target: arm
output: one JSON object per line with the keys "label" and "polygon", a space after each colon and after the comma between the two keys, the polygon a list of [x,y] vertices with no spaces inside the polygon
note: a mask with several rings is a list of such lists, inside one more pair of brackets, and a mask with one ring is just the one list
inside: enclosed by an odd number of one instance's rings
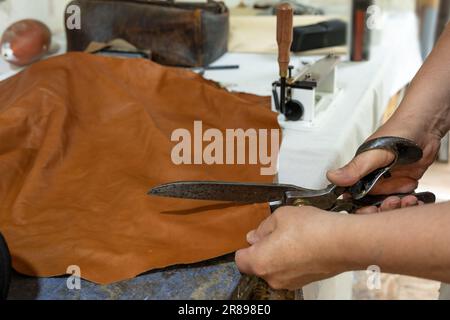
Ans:
{"label": "arm", "polygon": [[[394,131],[416,140],[420,143],[421,139],[419,133],[426,133],[441,138],[449,131],[450,125],[450,35],[450,24],[448,24],[435,48],[423,65],[413,80],[403,101],[397,111],[386,125],[379,131]],[[415,134],[412,134],[408,127],[414,128]]]}
{"label": "arm", "polygon": [[[424,157],[418,164],[401,167],[393,172],[393,178],[384,180],[375,187],[374,193],[378,194],[399,193],[407,193],[415,189],[419,180],[427,169],[434,161],[440,145],[440,140],[448,131],[450,126],[450,25],[449,23],[437,45],[412,82],[403,101],[396,112],[387,123],[368,139],[383,136],[397,136],[407,138],[419,144],[424,149]],[[328,179],[338,185],[348,186],[352,185],[362,177],[375,169],[389,164],[393,160],[393,155],[385,151],[373,151],[357,157],[341,170],[332,171],[328,172]]]}
{"label": "arm", "polygon": [[[405,274],[450,282],[450,203],[413,207],[408,207],[417,203],[417,199],[408,197],[401,201],[394,197],[383,203],[382,211],[404,207],[404,209],[379,214],[357,215],[353,216],[333,214],[311,207],[296,208],[288,207],[282,208],[262,223],[258,229],[247,234],[251,247],[236,252],[236,262],[241,272],[259,275],[275,288],[297,289],[311,282],[327,278],[346,271],[365,269],[372,265],[377,265],[385,272]],[[393,117],[371,137],[396,136],[408,138],[418,143],[424,149],[424,157],[418,164],[399,167],[392,172],[392,177],[377,183],[374,193],[383,194],[412,192],[417,186],[418,181],[434,159],[439,148],[440,140],[450,127],[450,25],[448,25],[436,48],[414,79],[403,102]],[[389,164],[394,156],[387,151],[375,150],[360,155],[343,168],[328,173],[329,180],[338,185],[350,186],[375,169]],[[378,208],[367,208],[366,212],[376,212]]]}
{"label": "arm", "polygon": [[282,208],[262,223],[260,227],[248,235],[248,240],[252,247],[236,252],[236,261],[239,268],[244,273],[255,274],[263,278],[275,289],[297,289],[309,283],[331,277],[345,271],[366,270],[369,266],[376,265],[384,272],[409,275],[443,281],[450,282],[450,203],[406,208],[381,214],[353,215],[331,214],[312,207],[295,208],[291,207]]}
{"label": "arm", "polygon": [[437,280],[450,283],[450,203],[434,205],[406,208],[401,210],[363,216],[340,217],[340,221],[336,221],[337,238],[340,245],[340,251],[336,256],[337,262],[346,270],[364,270],[371,265],[376,265],[380,267],[382,272],[408,275]]}

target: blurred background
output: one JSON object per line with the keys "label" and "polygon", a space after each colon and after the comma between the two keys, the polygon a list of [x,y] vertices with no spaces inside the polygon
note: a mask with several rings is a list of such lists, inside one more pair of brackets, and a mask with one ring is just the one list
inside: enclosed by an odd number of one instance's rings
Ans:
{"label": "blurred background", "polygon": [[[427,55],[433,46],[437,37],[448,19],[448,13],[450,5],[448,0],[374,0],[370,2],[380,7],[385,12],[414,12],[417,14],[420,33],[421,48],[423,57]],[[44,22],[49,27],[53,34],[63,33],[65,28],[64,23],[64,12],[66,7],[70,0],[0,0],[0,35],[12,23],[25,18],[33,18]],[[352,0],[299,0],[295,2],[303,6],[319,10],[323,15],[339,17],[344,20],[350,20]],[[225,0],[224,2],[231,10],[231,15],[254,14],[256,13],[249,8],[277,3],[279,1],[273,0]],[[190,2],[185,0],[179,0],[176,2]],[[309,11],[303,14],[308,15]]]}
{"label": "blurred background", "polygon": [[[8,25],[15,21],[25,18],[33,17],[46,22],[53,32],[64,31],[64,25],[62,17],[64,9],[71,0],[0,0],[0,33],[4,31]],[[298,2],[301,3],[323,9],[326,14],[345,14],[348,9],[349,0],[303,0]],[[416,0],[378,0],[374,2],[385,8],[395,10],[415,10],[416,6]],[[245,0],[242,2],[239,0],[224,0],[225,4],[230,8],[238,6],[240,4],[250,7],[258,1],[252,0]],[[419,5],[429,3],[438,2],[440,1],[418,1]]]}

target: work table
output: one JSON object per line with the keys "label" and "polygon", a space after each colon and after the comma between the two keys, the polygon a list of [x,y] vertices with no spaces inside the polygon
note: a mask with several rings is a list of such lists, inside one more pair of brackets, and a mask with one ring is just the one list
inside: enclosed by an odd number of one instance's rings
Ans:
{"label": "work table", "polygon": [[234,263],[234,255],[228,255],[211,261],[185,266],[175,266],[161,270],[153,271],[130,280],[108,285],[98,285],[81,279],[81,290],[69,290],[67,286],[68,277],[45,278],[35,278],[14,274],[8,299],[45,300],[167,300],[173,299],[182,300],[228,300],[238,284],[241,276]]}

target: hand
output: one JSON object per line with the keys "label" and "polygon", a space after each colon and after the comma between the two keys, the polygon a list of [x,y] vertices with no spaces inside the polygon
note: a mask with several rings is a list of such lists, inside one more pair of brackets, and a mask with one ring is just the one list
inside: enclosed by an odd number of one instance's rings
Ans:
{"label": "hand", "polygon": [[260,224],[258,229],[250,232],[247,237],[251,247],[236,252],[236,262],[240,271],[247,274],[254,274],[266,280],[273,289],[286,289],[293,290],[298,289],[309,283],[331,277],[345,271],[345,268],[340,268],[334,259],[340,250],[333,240],[335,223],[347,217],[339,214],[333,214],[311,207],[282,207]]}
{"label": "hand", "polygon": [[[382,128],[368,140],[383,136],[402,136],[414,141],[423,149],[423,157],[419,162],[409,165],[397,166],[391,172],[392,177],[383,179],[375,186],[371,193],[379,195],[385,194],[406,193],[412,192],[418,187],[418,182],[428,168],[435,161],[440,144],[440,137],[435,135],[419,133],[415,134],[396,133]],[[344,167],[340,169],[328,172],[327,177],[333,183],[340,186],[350,186],[374,170],[389,165],[394,159],[394,155],[388,151],[382,150],[374,150],[359,155]],[[369,207],[359,210],[358,213],[373,213],[418,205],[422,204],[413,196],[408,196],[402,199],[398,197],[390,197],[385,200],[380,208],[374,207]]]}
{"label": "hand", "polygon": [[[450,49],[450,24],[443,33],[434,49],[410,84],[405,96],[397,110],[392,116],[371,138],[386,136],[392,136],[403,137],[416,142],[424,150],[424,157],[419,163],[396,168],[392,173],[394,177],[381,181],[372,192],[378,194],[403,193],[413,191],[417,186],[418,181],[434,160],[440,145],[440,140],[450,129],[450,92],[448,84],[450,83],[450,61],[448,53]],[[393,156],[383,151],[371,151],[358,157],[340,171],[332,171],[328,173],[329,180],[338,185],[345,186],[351,185],[363,176],[377,168],[388,165]],[[393,204],[384,206],[395,208],[412,204],[411,198],[400,201],[396,198]],[[377,211],[374,207],[370,211]],[[417,199],[413,199],[417,204]]]}

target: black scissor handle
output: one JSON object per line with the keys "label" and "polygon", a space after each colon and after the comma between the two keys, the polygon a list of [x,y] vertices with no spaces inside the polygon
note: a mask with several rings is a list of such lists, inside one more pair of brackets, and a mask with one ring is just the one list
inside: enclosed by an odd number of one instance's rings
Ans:
{"label": "black scissor handle", "polygon": [[390,170],[397,165],[402,165],[411,164],[419,161],[423,155],[422,149],[415,143],[407,139],[398,137],[381,137],[366,142],[357,150],[356,155],[357,156],[365,152],[373,150],[380,150],[380,149],[389,151],[393,153],[395,157],[393,162],[389,165],[385,167],[377,169],[362,179],[353,186],[348,189],[348,192],[352,195],[353,199],[358,200],[364,198],[372,189],[378,181],[382,178],[390,175]]}
{"label": "black scissor handle", "polygon": [[381,137],[366,142],[360,146],[356,153],[356,157],[357,156],[362,153],[373,150],[380,149],[389,151],[393,153],[396,157],[396,164],[402,165],[411,164],[417,162],[422,158],[423,154],[422,149],[414,142],[410,140],[404,138],[396,137]]}

